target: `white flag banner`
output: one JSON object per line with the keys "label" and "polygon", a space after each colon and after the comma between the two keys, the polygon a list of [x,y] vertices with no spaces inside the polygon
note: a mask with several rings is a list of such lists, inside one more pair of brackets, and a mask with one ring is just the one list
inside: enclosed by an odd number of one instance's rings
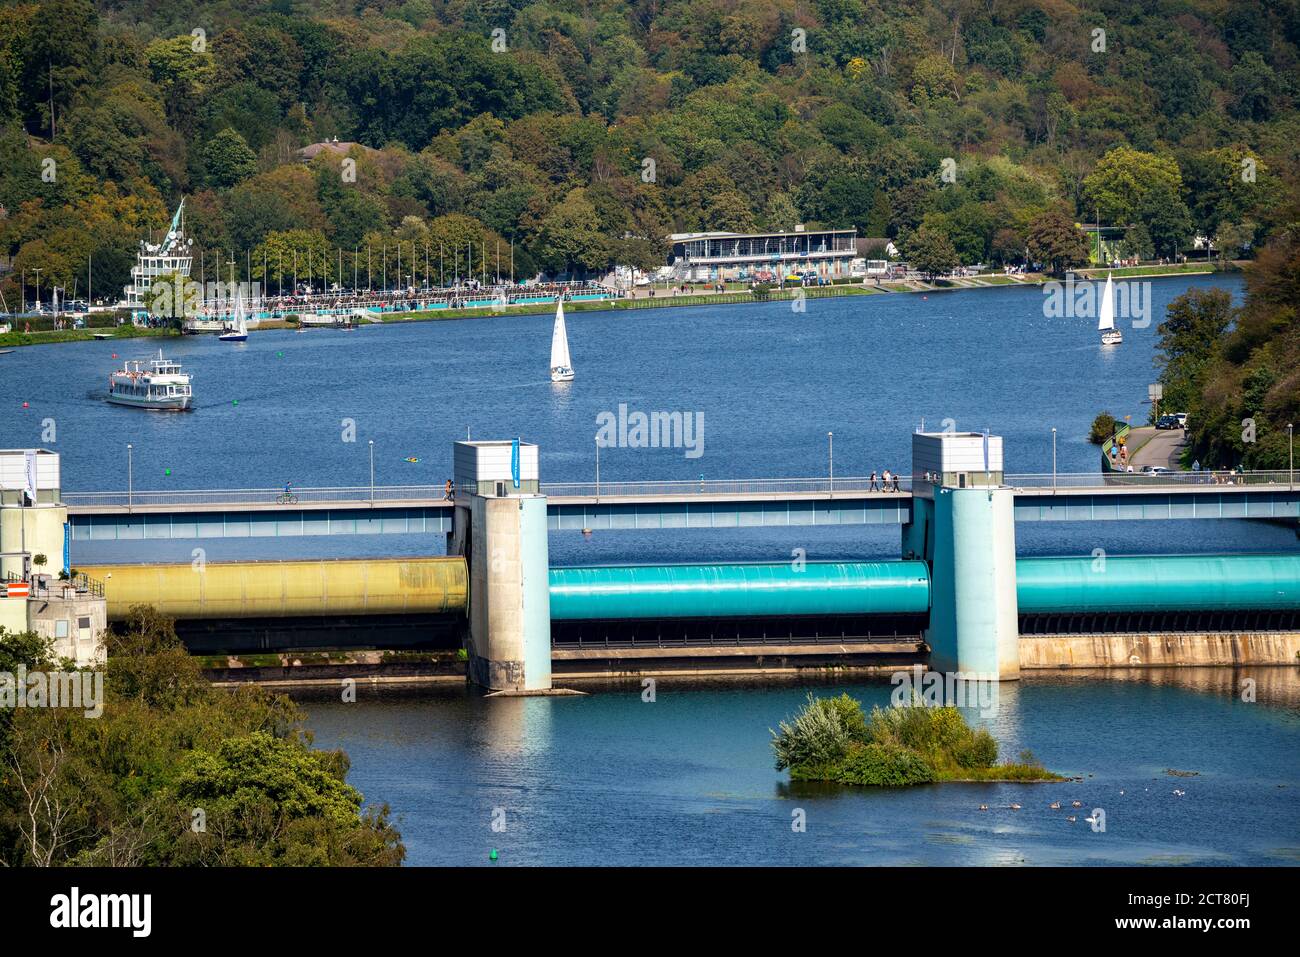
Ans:
{"label": "white flag banner", "polygon": [[37,456],[35,450],[26,450],[24,460],[24,490],[32,503],[36,504],[37,488]]}

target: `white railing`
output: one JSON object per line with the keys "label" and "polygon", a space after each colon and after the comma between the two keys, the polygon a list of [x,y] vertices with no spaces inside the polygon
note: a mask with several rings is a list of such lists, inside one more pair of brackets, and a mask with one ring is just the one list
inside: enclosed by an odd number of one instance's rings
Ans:
{"label": "white railing", "polygon": [[[285,502],[283,488],[144,491],[63,492],[64,503],[73,507],[238,506],[288,504],[436,504],[447,500],[444,485],[413,485],[405,486],[293,487],[289,493],[297,502]],[[892,477],[887,489],[882,478],[854,476],[841,477],[719,480],[711,479],[646,482],[542,483],[539,490],[550,497],[592,499],[654,497],[836,496],[907,493],[912,490],[913,476]],[[1159,473],[1045,473],[1005,475],[1002,486],[1016,489],[1105,491],[1137,488],[1172,490],[1184,489],[1265,491],[1294,489],[1296,473],[1285,471],[1262,471],[1235,473],[1203,471]]]}
{"label": "white railing", "polygon": [[885,488],[884,478],[857,477],[711,480],[705,479],[644,482],[557,483],[542,483],[539,488],[542,493],[555,498],[571,497],[650,496],[723,496],[803,494],[816,495],[880,492],[911,492],[911,476],[898,476],[897,481],[891,476],[889,488]]}
{"label": "white railing", "polygon": [[120,507],[221,505],[226,506],[291,504],[294,498],[297,504],[366,504],[374,502],[424,504],[445,499],[445,486],[413,486],[291,487],[286,502],[284,486],[270,488],[246,489],[84,492],[66,491],[62,494],[63,503],[75,507]]}
{"label": "white railing", "polygon": [[1040,473],[1004,476],[1004,485],[1014,488],[1106,489],[1130,487],[1173,489],[1214,487],[1225,490],[1234,487],[1244,487],[1258,490],[1294,487],[1295,479],[1300,473],[1292,473],[1285,470],[1237,472],[1203,470],[1198,472],[1174,472],[1154,473],[1130,472],[1092,473]]}

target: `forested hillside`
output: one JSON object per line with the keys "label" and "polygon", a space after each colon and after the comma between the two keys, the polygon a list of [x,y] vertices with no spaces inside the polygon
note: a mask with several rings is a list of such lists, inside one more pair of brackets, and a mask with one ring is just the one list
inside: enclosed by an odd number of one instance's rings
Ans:
{"label": "forested hillside", "polygon": [[[974,261],[1016,262],[1061,218],[1127,227],[1125,249],[1139,256],[1175,255],[1195,234],[1212,235],[1229,256],[1248,250],[1272,233],[1299,159],[1300,0],[1168,0],[1160,2],[1033,0],[573,0],[218,2],[48,0],[0,5],[0,236],[16,270],[41,268],[44,282],[72,286],[93,253],[97,290],[121,289],[144,230],[159,230],[182,194],[198,246],[248,263],[292,249],[330,260],[336,251],[403,241],[488,250],[513,242],[519,274],[663,263],[665,234],[677,230],[855,226],[863,236],[891,236],[907,250]],[[355,179],[329,149],[304,164],[298,149],[334,137],[354,142]]]}

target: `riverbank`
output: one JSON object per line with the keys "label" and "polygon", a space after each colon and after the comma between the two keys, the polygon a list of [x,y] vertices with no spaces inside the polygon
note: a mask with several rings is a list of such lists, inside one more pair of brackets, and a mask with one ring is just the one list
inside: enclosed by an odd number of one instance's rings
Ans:
{"label": "riverbank", "polygon": [[111,333],[110,340],[142,338],[160,338],[180,336],[180,331],[171,328],[149,327],[142,327],[127,324],[114,327],[41,331],[29,333],[13,331],[8,333],[0,333],[0,348],[40,345],[69,342],[95,341],[96,334]]}
{"label": "riverbank", "polygon": [[[565,312],[600,312],[683,307],[805,301],[819,299],[906,293],[923,294],[1006,287],[1014,285],[1040,287],[1055,279],[1044,274],[1028,273],[1014,276],[994,274],[928,281],[918,280],[887,281],[872,285],[847,284],[750,291],[700,292],[687,295],[635,295],[629,298],[567,302]],[[110,328],[0,334],[0,348],[93,340],[95,332],[113,331],[113,339],[178,335],[175,330],[126,325]],[[549,315],[555,310],[552,302],[516,306],[408,311],[380,315],[381,323],[442,321],[500,316]],[[1190,263],[1173,266],[1130,267],[1113,270],[1081,269],[1075,275],[1089,280],[1110,273],[1117,278],[1176,278],[1239,270],[1239,265],[1231,262],[1225,270],[1214,263]],[[281,319],[262,320],[250,331],[297,328],[297,323]]]}

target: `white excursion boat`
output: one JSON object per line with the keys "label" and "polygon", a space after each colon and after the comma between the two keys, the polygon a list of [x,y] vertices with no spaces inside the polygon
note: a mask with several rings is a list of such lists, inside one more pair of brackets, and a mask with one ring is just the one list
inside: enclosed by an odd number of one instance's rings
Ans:
{"label": "white excursion boat", "polygon": [[237,295],[234,304],[232,322],[224,327],[222,333],[217,337],[221,342],[244,342],[248,338],[246,318],[242,297]]}
{"label": "white excursion boat", "polygon": [[550,364],[551,382],[566,382],[575,379],[575,372],[573,368],[569,351],[563,307],[562,297],[558,298],[552,338]]}
{"label": "white excursion boat", "polygon": [[182,372],[179,363],[164,358],[160,349],[156,359],[148,360],[148,368],[144,367],[146,360],[127,360],[124,367],[110,375],[107,399],[112,403],[149,409],[168,411],[184,411],[190,408],[192,394],[190,374]]}
{"label": "white excursion boat", "polygon": [[1108,272],[1106,283],[1104,287],[1100,306],[1098,330],[1102,332],[1101,339],[1101,345],[1117,345],[1123,342],[1122,332],[1115,327],[1114,318],[1115,311],[1114,304],[1114,288],[1111,276]]}

